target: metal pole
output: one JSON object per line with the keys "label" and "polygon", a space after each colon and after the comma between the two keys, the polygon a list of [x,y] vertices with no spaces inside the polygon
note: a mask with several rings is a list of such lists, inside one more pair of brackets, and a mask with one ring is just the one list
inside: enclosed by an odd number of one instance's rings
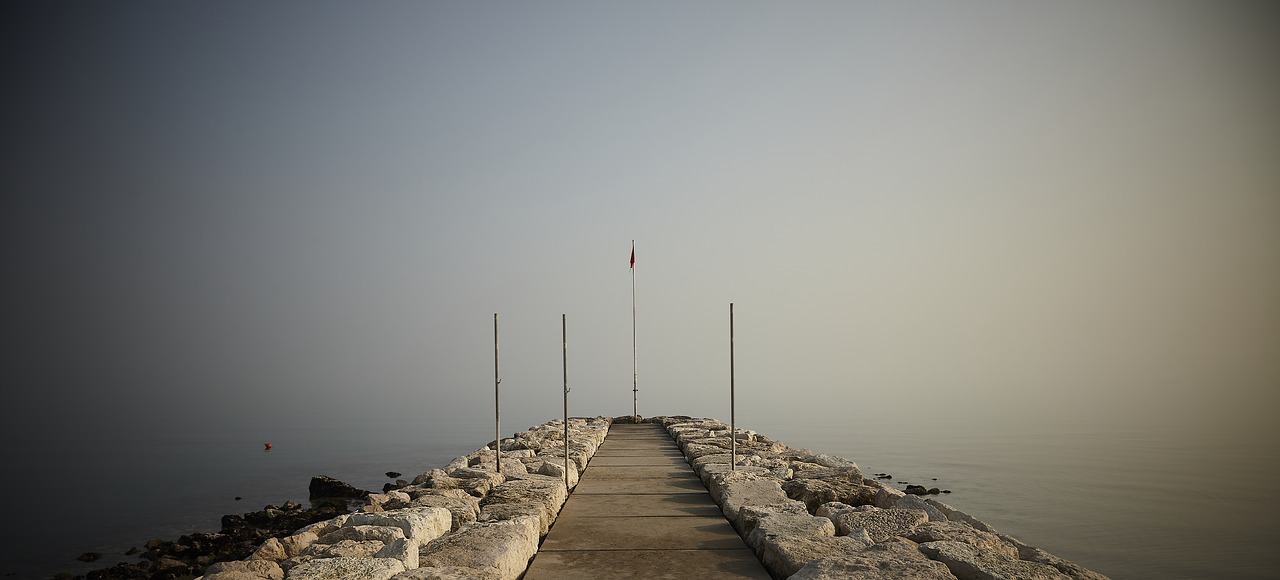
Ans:
{"label": "metal pole", "polygon": [[499,352],[498,329],[498,313],[494,313],[494,332],[495,346],[494,350],[495,358],[495,440],[496,471],[501,474],[501,440],[500,417],[500,396],[499,387],[500,383],[499,370]]}
{"label": "metal pole", "polygon": [[633,417],[638,417],[637,394],[638,390],[637,371],[636,340],[636,295],[635,272],[634,261],[635,251],[633,239],[633,245],[631,257],[631,264],[633,319]]}
{"label": "metal pole", "polygon": [[562,313],[562,352],[564,380],[564,388],[563,392],[564,402],[564,444],[565,452],[564,473],[566,489],[569,490],[569,438],[568,415],[568,395],[570,390],[568,386],[567,377],[567,335],[566,316]]}
{"label": "metal pole", "polygon": [[730,334],[731,392],[731,471],[736,471],[736,432],[735,409],[734,338],[734,328],[733,303],[730,303]]}

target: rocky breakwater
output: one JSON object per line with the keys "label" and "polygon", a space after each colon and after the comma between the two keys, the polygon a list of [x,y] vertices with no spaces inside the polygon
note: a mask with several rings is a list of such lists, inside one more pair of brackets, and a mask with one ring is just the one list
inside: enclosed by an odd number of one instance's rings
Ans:
{"label": "rocky breakwater", "polygon": [[[216,563],[205,569],[203,580],[312,580],[338,578],[417,580],[467,578],[486,580],[515,580],[523,573],[580,474],[606,436],[611,420],[607,418],[569,419],[569,458],[565,462],[564,423],[559,420],[536,426],[449,462],[444,468],[428,471],[408,482],[403,480],[379,493],[368,493],[358,511],[309,524],[284,537],[267,539],[246,559]],[[332,493],[328,487],[341,482],[321,481],[322,493]],[[497,471],[497,453],[501,453],[501,472]]]}
{"label": "rocky breakwater", "polygon": [[939,501],[904,492],[874,479],[863,478],[857,464],[847,459],[794,448],[741,428],[732,434],[737,441],[736,469],[732,469],[730,427],[718,420],[683,417],[657,417],[644,420],[663,424],[675,440],[726,516],[774,577],[796,580],[851,578],[877,579],[902,578],[982,580],[1012,579],[1037,580],[1059,579],[1104,580],[1104,576],[1001,533],[976,518]]}

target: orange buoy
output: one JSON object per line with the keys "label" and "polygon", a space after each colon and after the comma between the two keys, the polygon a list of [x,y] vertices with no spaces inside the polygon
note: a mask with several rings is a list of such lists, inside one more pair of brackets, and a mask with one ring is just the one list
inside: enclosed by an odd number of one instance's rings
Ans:
{"label": "orange buoy", "polygon": [[270,443],[264,443],[264,450],[268,451],[272,449],[273,447],[274,446]]}

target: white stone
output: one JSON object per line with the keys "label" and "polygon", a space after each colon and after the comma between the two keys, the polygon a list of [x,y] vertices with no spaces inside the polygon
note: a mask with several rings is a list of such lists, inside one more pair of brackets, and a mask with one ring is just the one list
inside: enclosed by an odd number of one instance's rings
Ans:
{"label": "white stone", "polygon": [[267,560],[252,560],[248,561],[231,561],[214,563],[205,570],[204,580],[246,580],[253,578],[264,580],[284,580],[284,571],[277,563]]}
{"label": "white stone", "polygon": [[411,570],[419,567],[419,542],[405,538],[401,538],[388,543],[378,552],[373,556],[376,558],[393,558],[399,560],[404,563],[406,570]]}
{"label": "white stone", "polygon": [[344,527],[363,525],[384,526],[392,526],[400,528],[404,533],[406,538],[422,543],[430,541],[446,533],[451,529],[452,517],[448,509],[436,507],[412,507],[399,510],[377,513],[359,513],[351,514]]}
{"label": "white stone", "polygon": [[388,580],[397,574],[406,571],[401,560],[386,558],[359,558],[337,557],[339,558],[318,559],[299,564],[291,569],[287,576],[288,580],[330,580],[337,579]]}
{"label": "white stone", "polygon": [[928,516],[930,522],[944,522],[950,520],[944,513],[934,506],[926,502],[918,496],[912,495],[905,495],[894,504],[893,508],[900,509],[911,509],[924,511]]}
{"label": "white stone", "polygon": [[987,532],[993,533],[997,533],[995,529],[978,519],[945,503],[932,499],[926,499],[925,502],[937,509],[947,516],[949,520],[962,522],[976,529]]}
{"label": "white stone", "polygon": [[489,523],[479,523],[421,546],[419,563],[421,567],[434,567],[455,566],[494,571],[501,580],[516,580],[526,569],[529,561],[537,551],[539,536],[539,523],[537,518],[527,516],[504,521]]}
{"label": "white stone", "polygon": [[842,580],[852,578],[863,580],[956,580],[945,565],[928,559],[910,544],[898,541],[875,545],[848,555],[837,557],[825,557],[810,561],[787,580]]}
{"label": "white stone", "polygon": [[1014,559],[988,550],[984,550],[965,543],[950,541],[938,541],[921,544],[919,548],[925,555],[946,565],[955,576],[962,580],[1071,580],[1068,576],[1061,573],[1054,567],[1044,564]]}
{"label": "white stone", "polygon": [[925,512],[918,510],[888,509],[869,508],[865,510],[849,511],[840,513],[831,518],[835,524],[839,535],[855,534],[860,529],[865,529],[873,541],[880,542],[909,532],[917,526],[929,520]]}

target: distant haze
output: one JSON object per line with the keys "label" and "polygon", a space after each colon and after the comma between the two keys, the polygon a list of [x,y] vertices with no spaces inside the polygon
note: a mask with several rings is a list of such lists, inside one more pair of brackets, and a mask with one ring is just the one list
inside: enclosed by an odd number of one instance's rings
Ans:
{"label": "distant haze", "polygon": [[560,314],[567,314],[572,414],[631,413],[631,241],[636,239],[640,413],[728,416],[728,303],[735,302],[739,421],[1056,421],[1171,424],[1214,430],[1263,426],[1280,401],[1280,16],[1272,2],[407,3],[239,2],[6,3],[0,224],[6,436],[34,430],[63,438],[198,422],[491,421],[494,312],[501,314],[504,401],[513,431],[560,415]]}

